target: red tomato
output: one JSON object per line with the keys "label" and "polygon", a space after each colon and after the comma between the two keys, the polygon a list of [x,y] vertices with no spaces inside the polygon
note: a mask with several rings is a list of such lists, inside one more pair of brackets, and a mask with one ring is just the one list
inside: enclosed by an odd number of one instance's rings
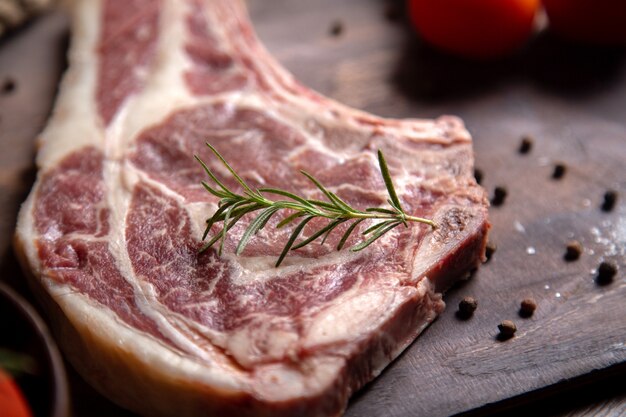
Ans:
{"label": "red tomato", "polygon": [[6,417],[31,417],[32,415],[28,406],[20,390],[12,378],[1,369],[0,370],[0,410],[2,410],[1,416]]}
{"label": "red tomato", "polygon": [[423,38],[430,43],[446,51],[473,58],[492,58],[508,54],[523,45],[532,33],[534,17],[539,6],[539,0],[409,0],[409,12],[412,23]]}
{"label": "red tomato", "polygon": [[594,43],[621,44],[626,44],[626,1],[622,0],[542,0],[548,17],[551,30],[565,37],[576,40]]}

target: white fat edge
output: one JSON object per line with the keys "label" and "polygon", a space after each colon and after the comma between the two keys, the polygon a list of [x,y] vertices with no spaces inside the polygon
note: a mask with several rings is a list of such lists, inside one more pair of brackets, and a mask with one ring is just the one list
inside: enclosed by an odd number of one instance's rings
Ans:
{"label": "white fat edge", "polygon": [[[336,301],[322,310],[311,322],[304,336],[302,343],[305,348],[311,348],[318,345],[326,345],[351,340],[358,340],[376,332],[379,327],[396,313],[397,308],[415,293],[416,289],[412,287],[400,287],[402,276],[397,276],[397,286],[381,287],[376,285],[371,288],[354,288],[342,294]],[[394,273],[389,271],[384,278],[387,283],[394,279]],[[362,274],[359,274],[358,283],[363,281]]]}
{"label": "white fat edge", "polygon": [[296,366],[286,366],[282,363],[275,363],[264,365],[255,369],[255,384],[251,387],[257,396],[264,398],[271,398],[275,401],[289,401],[295,398],[312,398],[323,392],[336,383],[339,373],[345,369],[345,359],[332,356],[310,356],[299,361]]}
{"label": "white fat edge", "polygon": [[[272,74],[272,77],[265,77],[265,82],[272,86],[270,90],[287,100],[291,105],[282,104],[285,110],[290,112],[290,119],[295,120],[303,117],[310,118],[310,114],[315,114],[317,121],[331,128],[335,125],[342,128],[349,126],[354,130],[363,132],[363,134],[382,133],[386,132],[404,137],[408,140],[420,141],[426,141],[434,143],[448,144],[452,141],[444,136],[449,129],[433,119],[397,119],[381,118],[360,110],[350,108],[329,98],[319,96],[319,100],[313,99],[305,94],[295,94],[284,89],[283,84],[298,86],[298,84],[293,75],[290,73],[271,56],[261,44],[257,42],[251,48],[246,44],[239,44],[248,56],[263,55],[263,59],[255,59],[254,61],[261,74]],[[469,132],[462,126],[451,127],[462,140],[472,141]],[[375,126],[357,121],[358,116],[379,123]]]}
{"label": "white fat edge", "polygon": [[[230,278],[235,285],[246,286],[252,283],[263,283],[271,280],[280,279],[287,279],[296,273],[319,268],[328,269],[350,262],[365,256],[364,252],[354,252],[347,249],[340,251],[334,251],[317,258],[312,258],[302,257],[292,253],[285,257],[283,261],[279,267],[274,267],[278,256],[251,256],[237,255],[234,253],[223,253],[221,257],[232,266],[232,274]],[[262,239],[263,235],[256,238]]]}
{"label": "white fat edge", "polygon": [[229,366],[222,366],[223,360],[218,356],[202,361],[196,361],[191,358],[172,351],[170,347],[150,336],[142,333],[120,321],[116,314],[98,305],[83,294],[73,291],[68,291],[67,285],[59,285],[50,281],[47,286],[50,293],[57,302],[70,322],[75,326],[87,328],[92,333],[106,338],[112,346],[130,353],[134,359],[144,364],[172,380],[190,380],[226,390],[238,392],[248,385],[248,376]]}
{"label": "white fat edge", "polygon": [[36,193],[33,189],[27,199],[21,206],[17,221],[16,234],[22,246],[23,253],[35,277],[39,278],[41,271],[41,265],[37,249],[35,243],[35,238],[38,234],[36,231],[34,223],[34,202]]}
{"label": "white fat edge", "polygon": [[38,141],[41,146],[37,155],[37,165],[41,168],[54,166],[66,155],[87,145],[93,145],[99,148],[103,147],[104,134],[103,127],[98,116],[96,96],[97,80],[97,68],[98,60],[93,58],[97,50],[98,36],[100,32],[101,1],[79,1],[73,10],[72,37],[72,43],[69,53],[69,68],[63,78],[59,95],[54,107],[54,113]]}
{"label": "white fat edge", "polygon": [[[324,97],[319,101],[312,99],[304,94],[294,94],[285,90],[282,86],[273,79],[265,81],[272,85],[273,91],[280,94],[289,104],[282,104],[285,110],[291,112],[289,116],[293,119],[314,114],[317,121],[329,128],[336,127],[343,129],[347,127],[364,135],[371,134],[372,138],[388,134],[396,136],[408,141],[447,145],[457,141],[471,142],[471,136],[465,127],[461,124],[449,126],[437,119],[421,119],[415,118],[399,119],[383,118],[355,109],[346,106],[329,98]],[[281,78],[289,80],[293,78],[290,73],[284,74],[285,70],[270,57],[267,61],[259,60],[254,62],[261,62],[261,66],[271,67]],[[360,117],[376,124],[365,123],[359,120]],[[449,132],[454,132],[453,137],[446,137]]]}
{"label": "white fat edge", "polygon": [[186,39],[185,18],[187,11],[183,2],[174,1],[163,3],[156,56],[141,92],[127,99],[108,130],[107,160],[104,171],[105,183],[110,185],[107,194],[108,206],[112,207],[110,219],[109,247],[124,278],[133,288],[137,305],[141,312],[158,326],[159,330],[183,350],[194,354],[206,360],[211,360],[211,353],[194,342],[193,338],[183,332],[185,325],[191,325],[212,338],[218,338],[220,333],[180,318],[159,302],[154,286],[144,281],[135,275],[127,250],[125,233],[126,227],[126,217],[131,203],[132,191],[137,183],[141,181],[153,185],[185,207],[184,198],[170,190],[162,184],[154,181],[124,158],[132,148],[132,142],[147,127],[161,122],[172,112],[186,106],[198,105],[198,101],[188,93],[182,74],[191,66],[184,52],[184,43]]}

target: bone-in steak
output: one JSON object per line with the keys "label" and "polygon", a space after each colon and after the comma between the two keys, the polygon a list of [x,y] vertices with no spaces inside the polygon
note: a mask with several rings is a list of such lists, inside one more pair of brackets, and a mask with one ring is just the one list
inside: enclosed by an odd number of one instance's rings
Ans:
{"label": "bone-in steak", "polygon": [[[240,0],[84,0],[76,3],[70,63],[53,116],[40,140],[38,179],[21,212],[17,232],[18,250],[31,273],[33,287],[49,312],[60,344],[75,367],[100,391],[125,407],[147,415],[182,416],[231,415],[314,416],[337,415],[345,409],[349,396],[382,371],[444,308],[440,293],[481,261],[488,227],[486,195],[473,179],[471,138],[459,119],[444,116],[436,120],[388,120],[350,109],[302,87],[266,53],[254,35]],[[278,187],[319,199],[316,189],[297,171],[304,168],[356,208],[386,205],[387,194],[376,161],[377,148],[385,153],[401,202],[408,213],[436,220],[439,229],[419,224],[396,228],[364,251],[334,250],[342,231],[337,231],[322,245],[315,243],[290,253],[279,268],[273,266],[290,231],[274,228],[278,216],[252,240],[241,256],[234,256],[234,247],[250,219],[244,219],[232,230],[221,257],[213,250],[198,254],[206,218],[216,209],[217,200],[200,187],[205,174],[192,156],[197,153],[233,188],[224,169],[203,143],[212,143],[251,185]],[[324,223],[311,223],[304,236]]]}

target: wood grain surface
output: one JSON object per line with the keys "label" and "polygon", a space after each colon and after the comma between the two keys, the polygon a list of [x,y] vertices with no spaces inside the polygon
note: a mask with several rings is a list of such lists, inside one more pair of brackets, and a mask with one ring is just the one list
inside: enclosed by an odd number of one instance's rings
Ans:
{"label": "wood grain surface", "polygon": [[[483,184],[491,195],[496,185],[507,188],[505,203],[489,210],[493,226],[491,237],[498,249],[470,280],[450,290],[444,298],[449,308],[383,374],[354,397],[346,416],[442,416],[455,414],[614,415],[626,414],[626,241],[626,54],[624,49],[594,49],[564,43],[545,33],[536,37],[528,47],[506,60],[484,63],[463,61],[433,51],[418,40],[402,16],[391,20],[389,12],[402,6],[401,2],[374,0],[315,0],[248,0],[254,24],[265,45],[304,84],[349,105],[388,117],[434,117],[444,114],[461,115],[474,138],[477,167],[484,173]],[[0,42],[0,88],[8,76],[16,81],[16,90],[0,95],[0,199],[3,209],[0,219],[1,278],[27,293],[9,246],[18,209],[34,179],[34,139],[45,123],[63,67],[67,36],[67,20],[59,13],[42,18]],[[92,391],[79,377],[73,375],[74,411],[75,416],[131,416]],[[595,279],[600,261],[614,262],[620,270],[612,283],[599,286]],[[467,295],[478,299],[478,308],[472,318],[463,321],[455,314],[459,301]],[[497,325],[505,318],[515,321],[518,331],[513,339],[497,341]],[[567,241],[578,240],[584,248],[579,260],[568,262],[563,258]],[[539,305],[531,319],[518,316],[519,302],[526,297],[533,297]],[[605,192],[610,189],[618,192],[618,202],[610,213],[599,209]],[[518,153],[521,136],[531,136],[534,144],[529,154]],[[552,178],[555,164],[566,165],[562,179]]]}

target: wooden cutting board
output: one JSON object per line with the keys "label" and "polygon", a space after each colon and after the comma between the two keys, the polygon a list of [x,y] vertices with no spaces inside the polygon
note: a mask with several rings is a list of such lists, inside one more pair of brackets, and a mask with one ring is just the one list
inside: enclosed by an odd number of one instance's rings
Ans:
{"label": "wooden cutting board", "polygon": [[[421,44],[402,17],[393,19],[401,2],[374,0],[272,0],[248,0],[254,23],[267,48],[306,85],[350,105],[387,117],[435,117],[445,113],[461,116],[475,139],[476,163],[483,173],[483,184],[491,195],[495,186],[507,187],[505,204],[489,210],[493,226],[491,239],[498,247],[492,258],[470,280],[446,293],[447,310],[405,353],[352,400],[347,416],[442,416],[460,413],[486,414],[532,401],[535,414],[547,411],[538,399],[594,381],[623,382],[615,389],[599,384],[613,394],[608,407],[618,414],[626,408],[623,379],[626,374],[626,88],[626,55],[623,50],[598,50],[565,44],[547,35],[539,35],[526,49],[506,60],[488,63],[471,63],[442,55]],[[0,246],[2,279],[27,292],[9,245],[17,212],[34,179],[34,139],[46,121],[64,64],[67,44],[67,21],[60,13],[44,17],[0,43],[0,90],[8,77],[15,81],[15,90],[0,94],[0,203]],[[76,416],[132,415],[105,401],[74,375],[72,383]],[[600,286],[595,281],[596,268],[603,259],[616,263],[620,269],[612,284]],[[461,298],[472,295],[480,305],[471,320],[460,320],[454,313]],[[497,341],[497,324],[504,319],[515,320],[518,330],[514,339]],[[579,260],[567,263],[563,258],[566,242],[577,239],[585,248]],[[518,317],[519,302],[526,297],[535,298],[539,307],[531,319]],[[618,202],[610,213],[599,209],[607,189],[618,191]],[[527,155],[517,152],[522,135],[533,137],[533,147]],[[552,179],[555,163],[566,167],[563,178]],[[572,402],[571,396],[556,398]]]}

